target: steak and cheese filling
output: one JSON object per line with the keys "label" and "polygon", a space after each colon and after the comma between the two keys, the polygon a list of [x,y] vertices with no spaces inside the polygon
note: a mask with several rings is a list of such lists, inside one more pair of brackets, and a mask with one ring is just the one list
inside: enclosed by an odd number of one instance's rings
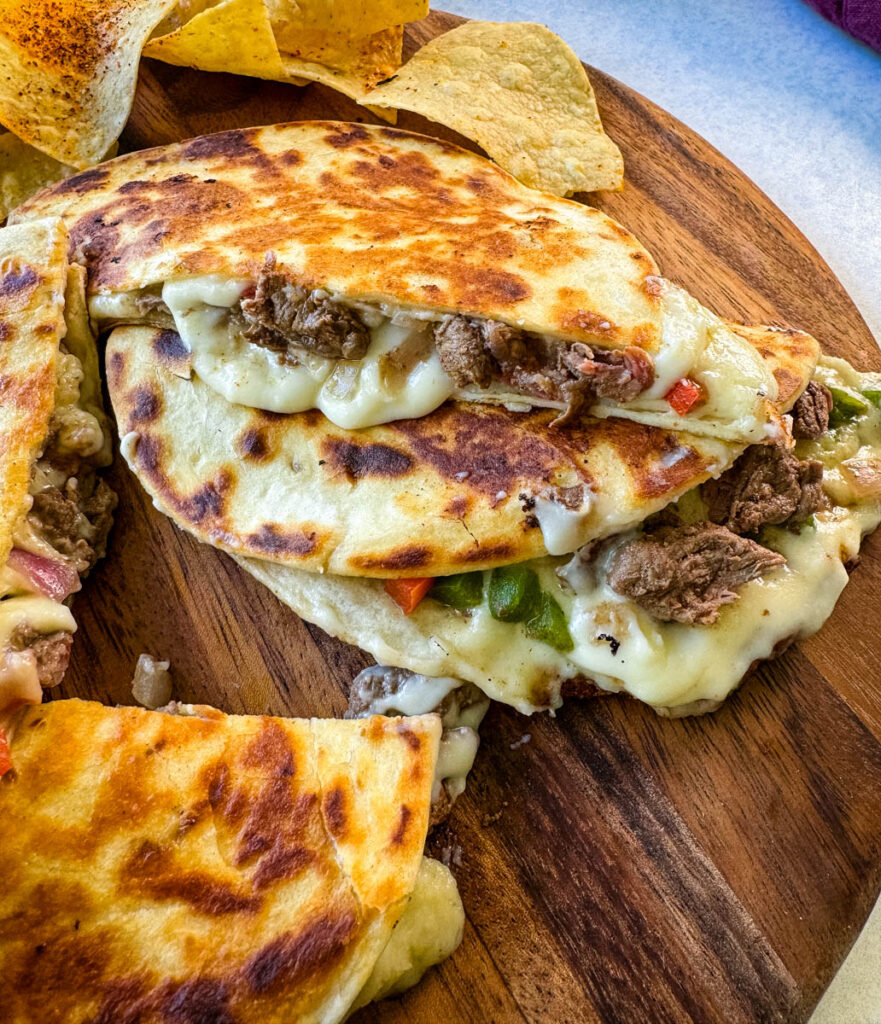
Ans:
{"label": "steak and cheese filling", "polygon": [[[680,289],[657,278],[664,344],[654,356],[640,346],[606,349],[477,316],[351,300],[323,289],[305,290],[278,271],[272,254],[256,280],[213,275],[170,281],[159,288],[91,296],[89,312],[102,329],[125,323],[141,323],[176,330],[189,350],[194,372],[230,402],[278,413],[295,413],[317,408],[339,427],[354,429],[426,415],[449,399],[559,410],[558,426],[580,414],[613,415],[694,432],[761,440],[772,424],[746,425],[745,410],[776,396],[776,384],[759,355],[747,346],[732,344],[733,332]],[[723,420],[735,425],[719,429]]]}
{"label": "steak and cheese filling", "polygon": [[59,684],[65,671],[76,626],[66,600],[81,587],[81,580],[104,553],[117,496],[96,472],[110,463],[109,438],[95,413],[82,406],[81,395],[84,373],[80,359],[61,344],[56,363],[55,407],[50,420],[50,432],[45,447],[33,467],[29,489],[29,509],[14,529],[12,551],[0,574],[0,704],[5,720],[23,703],[40,703],[43,689]]}
{"label": "steak and cheese filling", "polygon": [[822,356],[812,381],[792,410],[793,448],[784,443],[750,446],[726,473],[693,489],[634,529],[594,542],[567,556],[542,558],[494,569],[427,580],[416,603],[405,604],[398,591],[401,581],[378,582],[313,576],[249,558],[242,564],[305,618],[369,651],[377,660],[429,675],[456,675],[525,712],[558,706],[566,693],[627,692],[663,713],[678,715],[712,710],[735,688],[755,662],[774,656],[792,641],[817,631],[833,610],[863,539],[881,520],[881,374],[860,374],[842,360]]}

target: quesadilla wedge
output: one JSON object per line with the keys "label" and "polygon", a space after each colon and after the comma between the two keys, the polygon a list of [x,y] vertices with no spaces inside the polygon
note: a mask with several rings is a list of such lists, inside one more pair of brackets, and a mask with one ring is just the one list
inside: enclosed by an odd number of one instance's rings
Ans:
{"label": "quesadilla wedge", "polygon": [[372,717],[354,721],[228,716],[205,706],[179,706],[177,715],[66,699],[23,710],[11,748],[12,767],[0,782],[0,810],[11,827],[0,845],[0,961],[7,987],[3,1018],[11,1024],[34,1024],[51,1005],[53,1018],[71,1024],[142,1020],[337,1023],[359,1004],[415,983],[427,968],[447,956],[461,941],[464,916],[454,880],[444,866],[423,856],[441,725],[438,715],[407,718]]}
{"label": "quesadilla wedge", "polygon": [[89,310],[100,327],[143,323],[178,331],[200,379],[230,402],[281,414],[317,410],[346,430],[423,417],[449,399],[552,409],[559,424],[584,411],[736,442],[757,442],[777,433],[775,379],[750,345],[680,288],[662,279],[651,256],[624,227],[596,209],[528,189],[487,160],[445,142],[397,130],[357,124],[306,122],[222,133],[121,157],[45,190],[13,213],[17,222],[57,212],[70,229],[72,258],[89,268]]}
{"label": "quesadilla wedge", "polygon": [[[743,445],[637,424],[623,419],[582,417],[564,430],[552,427],[553,411],[536,409],[524,413],[477,403],[449,403],[422,417],[355,431],[340,429],[318,412],[274,416],[227,401],[201,379],[178,335],[170,330],[118,327],[107,341],[107,380],[121,438],[121,451],[159,508],[199,539],[237,555],[252,556],[313,571],[386,578],[438,576],[517,562],[540,555],[570,553],[590,540],[629,529],[709,477],[718,475],[739,455]],[[764,360],[783,400],[789,394],[791,404],[808,381],[819,349],[805,334],[774,334]]]}
{"label": "quesadilla wedge", "polygon": [[[628,693],[670,716],[711,711],[736,687],[755,662],[775,656],[793,641],[816,632],[833,610],[864,537],[881,523],[881,375],[859,373],[843,360],[823,357],[794,410],[795,450],[773,445],[750,446],[727,473],[694,489],[637,528],[584,547],[569,557],[537,559],[479,574],[465,587],[453,577],[406,615],[378,581],[309,574],[262,559],[237,560],[300,616],[373,655],[378,661],[429,675],[456,675],[473,682],[490,696],[528,712],[557,706],[567,694]],[[534,588],[538,609],[510,616],[510,593]],[[454,598],[467,590],[471,596],[464,604]]]}
{"label": "quesadilla wedge", "polygon": [[7,715],[24,703],[40,703],[43,687],[57,684],[65,671],[75,625],[67,600],[81,586],[80,579],[103,553],[116,496],[95,474],[110,461],[110,440],[101,411],[97,356],[85,311],[82,268],[68,268],[66,232],[60,220],[46,220],[0,229],[0,546],[0,736]]}

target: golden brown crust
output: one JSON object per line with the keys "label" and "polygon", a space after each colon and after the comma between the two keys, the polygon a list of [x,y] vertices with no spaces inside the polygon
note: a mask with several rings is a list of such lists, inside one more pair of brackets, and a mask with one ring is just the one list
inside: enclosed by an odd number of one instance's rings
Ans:
{"label": "golden brown crust", "polygon": [[4,564],[12,545],[12,531],[25,512],[28,489],[33,463],[46,441],[54,400],[58,346],[65,331],[63,314],[64,292],[67,268],[67,236],[59,220],[45,220],[0,230],[0,565]]}
{"label": "golden brown crust", "polygon": [[278,270],[305,287],[324,287],[353,297],[467,312],[614,348],[637,344],[652,352],[660,346],[660,300],[643,287],[647,277],[659,273],[650,256],[629,232],[598,210],[527,189],[491,162],[444,142],[394,129],[336,122],[305,122],[221,133],[118,158],[44,191],[15,212],[18,219],[31,218],[50,208],[60,211],[71,227],[72,251],[89,263],[91,291],[128,290],[176,277],[216,272],[257,278],[267,252],[275,253]]}
{"label": "golden brown crust", "polygon": [[221,715],[184,717],[77,701],[60,701],[25,710],[12,743],[13,770],[0,782],[0,812],[18,827],[0,846],[0,963],[9,989],[3,1017],[14,1024],[38,1020],[48,1004],[59,1020],[112,1022],[172,1017],[174,1007],[188,1019],[234,1021],[241,1024],[338,1018],[361,987],[413,887],[425,837],[440,725],[435,716],[407,720],[405,736],[400,720],[312,721]]}

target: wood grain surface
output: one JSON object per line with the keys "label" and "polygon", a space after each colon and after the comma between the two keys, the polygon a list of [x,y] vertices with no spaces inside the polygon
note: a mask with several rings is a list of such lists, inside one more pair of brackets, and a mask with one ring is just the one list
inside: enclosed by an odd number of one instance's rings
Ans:
{"label": "wood grain surface", "polygon": [[[468,915],[464,942],[456,954],[406,997],[368,1008],[357,1017],[360,1024],[441,1022],[706,1023],[804,1021],[861,927],[881,883],[881,610],[881,537],[872,538],[835,613],[822,632],[756,672],[714,716],[668,722],[636,702],[615,698],[569,703],[556,715],[527,718],[495,705],[484,723],[480,755],[466,794],[430,841],[431,851],[451,858]],[[299,620],[224,555],[196,544],[155,510],[119,459],[111,475],[122,500],[108,555],[76,600],[78,631],[71,669],[60,693],[131,704],[130,677],[136,658],[143,651],[172,659],[177,698],[216,704],[225,711],[324,716],[342,713],[348,680],[370,659]],[[864,370],[881,363],[869,332],[842,287],[805,239],[756,187],[688,128],[623,85],[589,68],[606,128],[624,152],[628,180],[624,192],[590,198],[633,230],[656,255],[664,271],[725,317],[800,326]],[[139,148],[225,128],[317,117],[371,120],[369,113],[319,85],[303,89],[145,62],[123,149]],[[408,31],[409,50],[461,20],[438,12]],[[456,138],[415,116],[401,115],[401,125]]]}

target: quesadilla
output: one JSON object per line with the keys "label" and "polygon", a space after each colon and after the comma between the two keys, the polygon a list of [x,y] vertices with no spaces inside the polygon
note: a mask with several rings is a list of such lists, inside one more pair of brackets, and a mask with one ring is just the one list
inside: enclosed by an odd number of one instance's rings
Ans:
{"label": "quesadilla", "polygon": [[[708,481],[638,526],[561,558],[541,558],[500,569],[438,581],[408,616],[379,581],[310,574],[261,559],[238,559],[243,566],[302,617],[373,655],[379,661],[429,675],[457,675],[524,712],[556,707],[567,694],[627,693],[672,716],[714,710],[757,661],[775,656],[795,640],[817,632],[833,610],[859,552],[861,539],[881,523],[881,374],[858,373],[845,361],[824,356],[793,410],[794,450],[778,445],[752,445],[720,479]],[[511,608],[510,594],[530,590],[538,607],[531,619]]]}
{"label": "quesadilla", "polygon": [[[582,418],[563,430],[552,427],[553,411],[537,409],[524,413],[476,403],[449,403],[426,416],[356,431],[341,430],[317,412],[276,416],[227,402],[190,367],[188,350],[173,331],[118,327],[107,342],[106,360],[108,387],[117,418],[122,453],[160,509],[201,540],[238,555],[258,557],[312,571],[383,578],[440,576],[572,551],[592,539],[627,530],[732,462],[744,446],[615,419]],[[792,391],[791,403],[807,382],[817,357],[817,344],[802,335],[777,335],[766,359],[782,399]]]}
{"label": "quesadilla", "polygon": [[82,586],[80,580],[103,553],[116,496],[95,472],[110,462],[110,440],[101,411],[97,356],[85,309],[82,268],[67,266],[68,237],[60,221],[47,219],[0,230],[0,563],[0,736],[7,716],[23,703],[40,703],[43,687],[57,685],[65,671],[75,625],[67,599]]}
{"label": "quesadilla", "polygon": [[743,443],[778,435],[775,378],[751,346],[680,288],[660,277],[653,258],[624,227],[596,209],[528,189],[489,161],[445,142],[397,130],[357,124],[306,122],[222,133],[121,157],[45,190],[14,213],[15,222],[58,213],[70,229],[72,257],[89,268],[89,310],[98,325],[147,324],[177,331],[201,380],[229,402],[280,414],[318,410],[339,427],[356,429],[425,416],[449,399],[549,409],[559,425],[588,410],[596,416],[621,416],[648,425]]}
{"label": "quesadilla", "polygon": [[228,716],[205,706],[180,706],[176,715],[67,699],[23,710],[11,749],[12,766],[0,783],[0,812],[11,827],[0,845],[0,963],[6,983],[4,1021],[29,1024],[47,1017],[75,1024],[142,1020],[337,1023],[358,1006],[416,983],[427,968],[448,956],[461,941],[464,916],[454,880],[446,866],[423,856],[442,723],[437,715],[406,718],[373,717],[351,721]]}

